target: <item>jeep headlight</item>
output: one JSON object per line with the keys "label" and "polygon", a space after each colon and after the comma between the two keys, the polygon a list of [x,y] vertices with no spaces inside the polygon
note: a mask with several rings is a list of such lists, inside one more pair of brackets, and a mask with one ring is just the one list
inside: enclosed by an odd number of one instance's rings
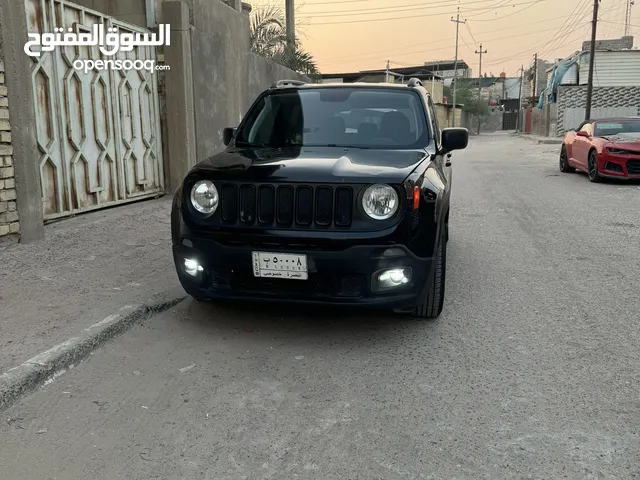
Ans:
{"label": "jeep headlight", "polygon": [[192,188],[190,197],[192,205],[198,212],[209,215],[215,212],[219,203],[219,197],[218,192],[214,184],[208,180],[203,180],[195,183]]}
{"label": "jeep headlight", "polygon": [[397,192],[389,185],[376,184],[369,187],[365,192],[362,199],[362,206],[367,215],[376,220],[385,220],[393,216],[398,211],[399,200]]}

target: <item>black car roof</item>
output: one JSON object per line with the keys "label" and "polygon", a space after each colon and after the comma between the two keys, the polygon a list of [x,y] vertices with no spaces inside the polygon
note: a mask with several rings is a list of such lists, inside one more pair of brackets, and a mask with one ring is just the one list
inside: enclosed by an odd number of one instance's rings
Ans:
{"label": "black car roof", "polygon": [[315,89],[346,88],[391,89],[424,88],[424,87],[421,81],[412,78],[408,84],[373,83],[360,82],[348,83],[307,83],[295,80],[281,80],[271,85],[270,89]]}

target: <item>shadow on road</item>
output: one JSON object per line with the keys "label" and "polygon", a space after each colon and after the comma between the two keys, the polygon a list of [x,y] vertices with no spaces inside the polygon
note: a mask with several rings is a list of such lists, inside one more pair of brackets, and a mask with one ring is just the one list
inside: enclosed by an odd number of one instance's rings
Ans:
{"label": "shadow on road", "polygon": [[263,303],[248,303],[221,301],[200,303],[189,298],[180,305],[176,317],[181,322],[186,322],[200,334],[222,336],[244,334],[254,338],[263,337],[271,341],[274,337],[296,339],[308,337],[317,340],[327,340],[334,339],[343,343],[345,339],[350,337],[362,339],[363,336],[369,336],[374,341],[376,337],[388,339],[388,335],[398,333],[405,335],[413,331],[420,336],[427,334],[436,327],[438,321],[423,321],[415,319],[411,316],[395,314],[388,311],[353,307],[317,306],[306,306],[287,304]]}

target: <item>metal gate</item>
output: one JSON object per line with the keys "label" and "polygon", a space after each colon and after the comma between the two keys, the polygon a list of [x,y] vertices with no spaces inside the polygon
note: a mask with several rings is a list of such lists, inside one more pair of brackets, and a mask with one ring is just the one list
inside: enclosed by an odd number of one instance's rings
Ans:
{"label": "metal gate", "polygon": [[503,112],[502,126],[502,130],[516,130],[518,117],[519,112],[515,111],[511,111],[507,112]]}
{"label": "metal gate", "polygon": [[[156,195],[164,191],[164,180],[157,85],[157,73],[144,70],[95,70],[87,73],[73,69],[74,60],[103,60],[107,59],[156,60],[156,54],[153,46],[136,46],[132,52],[120,52],[112,57],[105,57],[96,46],[57,46],[52,52],[41,51],[41,57],[32,57],[32,79],[36,106],[37,144],[41,155],[39,159],[44,216],[45,220],[61,217]],[[116,27],[123,33],[148,31],[63,0],[25,0],[29,33],[53,33],[55,27],[72,28],[75,33],[91,32],[93,24],[104,24],[105,29]]]}

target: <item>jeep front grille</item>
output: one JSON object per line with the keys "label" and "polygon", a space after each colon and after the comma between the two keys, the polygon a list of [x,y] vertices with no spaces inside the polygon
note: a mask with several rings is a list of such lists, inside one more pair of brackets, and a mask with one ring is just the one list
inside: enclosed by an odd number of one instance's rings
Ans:
{"label": "jeep front grille", "polygon": [[305,184],[301,185],[281,184],[244,184],[222,183],[220,190],[220,204],[221,218],[224,224],[231,225],[270,227],[328,228],[335,227],[348,227],[352,224],[354,192],[352,186],[334,186]]}

